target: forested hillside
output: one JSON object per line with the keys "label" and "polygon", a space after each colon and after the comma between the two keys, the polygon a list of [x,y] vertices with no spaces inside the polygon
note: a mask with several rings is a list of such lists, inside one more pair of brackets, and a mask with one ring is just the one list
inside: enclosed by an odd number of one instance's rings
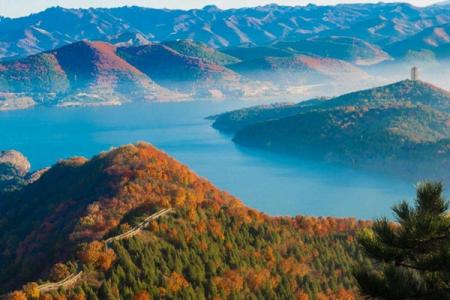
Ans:
{"label": "forested hillside", "polygon": [[[237,199],[217,189],[165,154],[146,144],[123,146],[90,159],[75,158],[57,163],[37,181],[16,192],[8,193],[0,204],[0,208],[4,213],[0,220],[0,239],[5,242],[0,257],[0,278],[2,293],[18,289],[27,282],[54,281],[60,280],[75,272],[83,271],[75,288],[41,292],[36,284],[30,284],[10,295],[13,300],[26,295],[30,298],[57,299],[68,297],[79,299],[177,299],[181,298],[200,299],[220,298],[225,299],[243,298],[256,299],[351,299],[358,293],[350,271],[354,262],[363,262],[362,255],[353,241],[355,230],[368,224],[352,219],[316,218],[299,216],[294,218],[270,217],[246,207]],[[164,207],[172,207],[175,211],[151,222],[146,229],[128,240],[117,241],[107,246],[101,240],[128,230],[148,216]]]}
{"label": "forested hillside", "polygon": [[[312,154],[331,161],[349,163],[358,167],[379,169],[404,176],[410,176],[417,181],[423,176],[446,181],[450,180],[447,172],[450,162],[449,142],[450,138],[449,124],[450,93],[425,82],[406,80],[394,84],[347,94],[328,100],[307,102],[296,104],[275,105],[271,107],[256,107],[239,110],[215,116],[213,126],[221,130],[236,131],[234,141],[242,145],[256,147],[300,156]],[[385,167],[385,162],[389,162],[389,168]]]}

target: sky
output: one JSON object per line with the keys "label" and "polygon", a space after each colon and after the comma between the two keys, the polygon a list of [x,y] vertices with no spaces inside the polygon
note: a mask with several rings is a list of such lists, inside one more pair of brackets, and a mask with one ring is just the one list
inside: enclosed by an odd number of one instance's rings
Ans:
{"label": "sky", "polygon": [[[221,8],[249,7],[274,3],[282,5],[305,5],[309,3],[313,3],[319,5],[346,3],[352,3],[369,2],[376,3],[380,0],[348,0],[344,1],[330,0],[0,0],[0,16],[17,17],[22,16],[41,11],[49,7],[56,6],[60,6],[69,8],[108,7],[113,7],[129,5],[135,5],[147,7],[162,8],[178,8],[182,9],[201,8],[209,4],[214,4]],[[383,2],[408,2],[417,6],[424,6],[440,2],[440,0],[401,0],[391,1],[387,0]]]}

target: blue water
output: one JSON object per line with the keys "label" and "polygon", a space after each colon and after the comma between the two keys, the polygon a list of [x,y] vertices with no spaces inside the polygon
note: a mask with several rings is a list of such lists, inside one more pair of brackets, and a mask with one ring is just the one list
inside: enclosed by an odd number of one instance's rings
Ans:
{"label": "blue water", "polygon": [[303,215],[371,218],[386,215],[391,216],[390,207],[400,200],[411,199],[414,195],[414,187],[413,183],[379,174],[365,172],[323,162],[295,159],[237,146],[231,141],[231,137],[214,130],[203,117],[244,106],[241,102],[192,102],[183,103],[134,104],[115,107],[80,108],[37,108],[29,110],[0,113],[0,149],[15,149],[24,153],[30,160],[35,170],[50,165],[58,160],[73,156],[91,156],[114,146],[141,141],[147,141],[162,149],[219,187],[238,197],[247,205],[272,215]]}

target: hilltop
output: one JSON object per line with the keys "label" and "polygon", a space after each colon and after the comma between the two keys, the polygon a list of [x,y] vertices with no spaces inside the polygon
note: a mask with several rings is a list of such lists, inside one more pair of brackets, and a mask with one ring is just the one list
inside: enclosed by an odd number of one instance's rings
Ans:
{"label": "hilltop", "polygon": [[[450,163],[450,130],[448,125],[450,118],[450,93],[424,82],[407,80],[389,85],[343,95],[332,99],[280,106],[270,108],[258,107],[230,112],[216,117],[213,126],[221,130],[236,131],[234,141],[240,144],[298,155],[315,155],[329,160],[349,163],[358,167],[382,169],[386,171],[418,178],[415,176],[428,176],[449,181],[447,170]],[[390,169],[382,167],[387,161]]]}
{"label": "hilltop", "polygon": [[[180,298],[227,297],[234,295],[262,298],[277,295],[311,297],[329,297],[336,300],[356,294],[354,281],[351,275],[351,265],[362,256],[352,242],[355,230],[366,224],[352,219],[315,218],[299,216],[294,218],[273,218],[246,207],[237,199],[219,190],[184,166],[148,144],[141,143],[122,147],[97,155],[91,159],[75,158],[58,162],[33,183],[15,192],[7,193],[1,202],[0,237],[6,246],[0,254],[0,288],[2,292],[21,287],[25,282],[42,280],[55,281],[67,277],[78,269],[83,271],[76,288],[42,293],[46,299],[54,299],[63,295],[68,297],[83,296],[90,299],[131,298],[143,293],[152,297]],[[114,242],[106,248],[101,240],[125,232],[155,212],[171,206],[173,213],[153,221],[141,232],[129,239]],[[24,291],[35,296],[40,293],[34,285],[27,285]]]}

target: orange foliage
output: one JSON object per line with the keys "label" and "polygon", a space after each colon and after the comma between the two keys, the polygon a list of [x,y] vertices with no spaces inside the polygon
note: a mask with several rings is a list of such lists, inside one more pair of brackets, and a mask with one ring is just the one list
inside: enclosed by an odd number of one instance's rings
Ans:
{"label": "orange foliage", "polygon": [[250,270],[247,275],[247,280],[250,288],[254,290],[260,288],[270,280],[270,272],[266,269],[265,269],[258,271],[254,270]]}
{"label": "orange foliage", "polygon": [[167,287],[169,291],[173,293],[177,293],[180,290],[189,286],[189,282],[184,278],[184,276],[175,272],[172,272],[172,273],[168,279],[167,280]]}
{"label": "orange foliage", "polygon": [[308,294],[305,293],[301,291],[302,292],[297,293],[296,298],[298,300],[309,300],[309,298]]}
{"label": "orange foliage", "polygon": [[229,295],[232,291],[239,291],[243,289],[244,285],[244,279],[237,270],[229,270],[225,272],[224,276],[219,277],[215,277],[213,280],[214,284],[220,289],[224,291],[225,295]]}
{"label": "orange foliage", "polygon": [[115,260],[116,256],[113,250],[105,247],[103,243],[98,241],[94,241],[82,247],[82,248],[77,254],[79,260],[83,263],[87,264],[91,264],[101,268],[102,270],[107,271]]}
{"label": "orange foliage", "polygon": [[70,297],[70,300],[86,300],[86,297],[84,293],[74,293],[76,294],[72,294]]}
{"label": "orange foliage", "polygon": [[27,295],[22,291],[14,291],[8,295],[8,300],[27,300]]}
{"label": "orange foliage", "polygon": [[23,290],[27,296],[27,297],[35,299],[39,298],[40,294],[40,291],[37,283],[33,282],[29,283],[27,283],[24,287],[23,285]]}
{"label": "orange foliage", "polygon": [[331,297],[333,298],[331,299],[340,300],[352,300],[356,299],[356,297],[353,292],[350,291],[345,289],[341,289]]}
{"label": "orange foliage", "polygon": [[220,239],[225,239],[224,232],[223,234],[222,226],[216,220],[212,219],[211,221],[210,219],[209,225],[210,230],[212,233],[212,234],[216,236]]}
{"label": "orange foliage", "polygon": [[295,258],[291,256],[281,261],[281,267],[283,271],[284,272],[292,276],[303,276],[307,274],[310,270],[309,266],[303,263],[299,263]]}
{"label": "orange foliage", "polygon": [[150,294],[146,291],[140,291],[134,295],[133,300],[151,300],[151,298]]}

